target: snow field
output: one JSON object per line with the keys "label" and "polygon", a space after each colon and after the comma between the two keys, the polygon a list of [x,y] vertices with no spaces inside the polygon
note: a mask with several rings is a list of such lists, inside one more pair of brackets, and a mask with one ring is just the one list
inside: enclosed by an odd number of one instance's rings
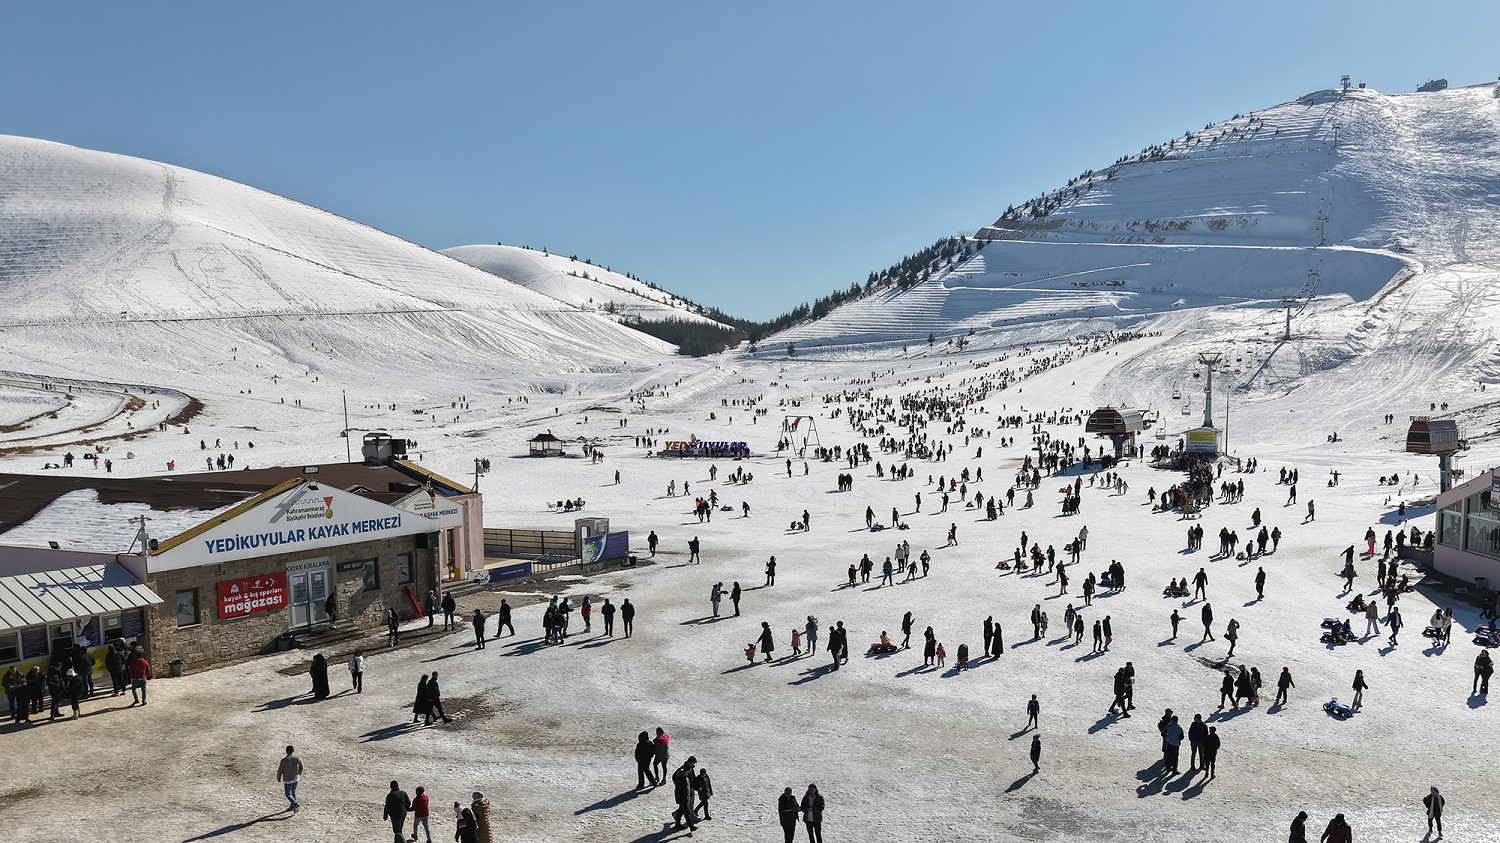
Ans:
{"label": "snow field", "polygon": [[[1431,651],[1419,633],[1434,604],[1424,591],[1405,596],[1402,646],[1386,653],[1381,639],[1331,650],[1316,641],[1323,616],[1344,617],[1338,552],[1390,513],[1374,473],[1431,467],[1394,453],[1365,414],[1343,425],[1344,449],[1298,445],[1270,406],[1247,410],[1243,456],[1258,456],[1267,472],[1248,478],[1245,503],[1213,507],[1204,519],[1209,549],[1220,525],[1245,530],[1254,506],[1286,533],[1280,552],[1249,565],[1180,553],[1186,523],[1143,506],[1148,486],[1164,489],[1175,477],[1136,463],[1124,470],[1131,492],[1119,497],[1085,485],[1081,515],[1057,516],[1058,478],[1044,479],[1032,510],[1011,510],[995,524],[954,506],[943,515],[925,477],[983,465],[986,495],[1003,491],[1029,440],[1025,428],[970,442],[929,429],[956,447],[948,462],[916,465],[916,480],[882,481],[861,465],[852,493],[831,492],[844,464],[813,463],[808,477],[771,455],[744,462],[756,480],[743,488],[707,481],[708,462],[644,459],[623,443],[605,446],[605,461],[500,459],[485,484],[489,525],[560,527],[572,517],[543,513],[543,501],[574,495],[634,534],[638,552],[649,529],[663,539],[657,564],[566,585],[567,594],[630,599],[641,609],[633,640],[605,639],[576,634],[565,647],[538,648],[540,605],[517,609],[517,635],[473,654],[464,634],[370,659],[367,694],[305,705],[306,677],[275,674],[306,654],[272,657],[152,687],[172,726],[132,753],[198,759],[156,786],[184,838],[277,811],[280,793],[267,774],[282,743],[294,742],[309,768],[303,811],[289,821],[317,836],[375,828],[385,779],[426,786],[440,806],[476,788],[498,797],[501,835],[524,840],[650,839],[668,818],[668,792],[635,795],[629,754],[635,732],[662,724],[674,735],[673,764],[694,753],[715,777],[715,819],[695,836],[774,840],[774,796],[815,780],[828,798],[828,833],[867,840],[935,835],[951,840],[1112,838],[1163,840],[1223,832],[1272,838],[1303,808],[1319,823],[1343,810],[1362,837],[1421,833],[1420,797],[1431,783],[1444,788],[1454,839],[1498,830],[1484,784],[1456,760],[1483,753],[1493,712],[1467,695],[1474,648],[1458,630],[1446,651]],[[779,361],[727,371],[682,369],[681,406],[620,417],[594,409],[577,429],[600,439],[660,428],[704,438],[743,437],[763,453],[780,432],[777,399],[818,396],[870,371],[866,362]],[[1116,642],[1103,657],[1057,642],[1064,603],[1045,577],[1002,575],[992,567],[1022,531],[1059,550],[1086,523],[1090,545],[1072,579],[1121,558],[1130,587],[1085,611],[1085,622],[1110,614]],[[1218,677],[1205,663],[1223,658],[1223,639],[1193,649],[1198,608],[1159,596],[1167,578],[1187,576],[1206,567],[1219,635],[1231,616],[1244,624],[1233,664],[1258,665],[1269,684],[1285,664],[1298,680],[1289,707],[1216,714]],[[1126,344],[1027,379],[967,418],[986,427],[1002,412],[1089,405],[1075,398],[1116,385],[1119,370],[1160,350],[1160,337]],[[34,770],[39,789],[21,827],[48,834],[67,792],[57,777],[84,783],[103,777],[99,751],[120,743],[128,712],[77,723],[87,755],[51,726],[13,736],[24,759],[35,741],[63,745],[51,766]],[[961,675],[921,670],[918,650],[867,660],[863,649],[909,609],[947,645],[950,668],[959,643],[979,649],[982,620],[992,613],[1004,627],[1008,652]],[[1213,716],[1225,743],[1214,782],[1150,779],[1160,744],[1153,727],[1163,708]],[[746,668],[741,651],[765,619],[777,630],[777,658],[788,654],[789,629],[810,614],[850,628],[851,664],[828,674],[826,654]],[[845,567],[867,552],[880,563],[901,538],[935,556],[930,578],[886,588],[842,588]],[[418,672],[440,669],[457,724],[409,733],[400,728]],[[1135,718],[1104,720],[1112,671],[1129,659],[1138,669]],[[668,480],[691,481],[695,495],[713,488],[734,511],[701,525],[690,514],[692,498],[663,498]],[[938,388],[987,371],[916,360],[905,392]],[[1318,710],[1329,696],[1344,698],[1356,667],[1369,676],[1366,711],[1343,723]],[[742,617],[707,622],[709,586],[738,579],[746,589]],[[1043,701],[1043,772],[1030,778],[1023,702],[1034,692]],[[774,412],[759,425],[707,398],[763,395]],[[847,425],[810,400],[824,444],[853,444]],[[1283,463],[1302,468],[1298,507],[1287,509],[1273,473]],[[496,456],[517,452],[532,427],[494,431],[481,441]],[[473,441],[435,445],[429,458],[456,477]],[[913,529],[871,533],[862,528],[866,504],[885,519],[896,505]],[[1051,616],[1049,640],[1028,644],[1030,607],[1040,601]],[[277,821],[239,831],[248,840],[282,838],[292,826]],[[1253,603],[1252,575],[1262,563],[1270,575],[1265,602]],[[1164,644],[1172,606],[1187,617],[1177,644]],[[813,514],[812,532],[787,535],[786,525],[805,507]],[[701,537],[705,563],[686,567],[686,540]],[[770,553],[778,557],[777,585],[758,589]],[[599,395],[567,397],[575,423]],[[1345,470],[1338,493],[1321,486],[1327,465]],[[949,521],[959,524],[959,547],[939,549]],[[337,425],[328,419],[298,432],[307,440]],[[1319,521],[1300,524],[1308,497],[1317,500]],[[1314,397],[1296,399],[1309,415],[1331,406]],[[1472,629],[1474,610],[1455,605],[1461,627]],[[1077,439],[1078,426],[1055,426],[1054,436]],[[1370,586],[1373,563],[1360,562],[1361,586]],[[1015,434],[1017,446],[1001,450],[997,437]],[[751,502],[751,518],[738,518],[739,500]],[[909,514],[920,489],[924,513]],[[299,448],[272,441],[275,454]],[[735,464],[718,461],[721,480]]]}

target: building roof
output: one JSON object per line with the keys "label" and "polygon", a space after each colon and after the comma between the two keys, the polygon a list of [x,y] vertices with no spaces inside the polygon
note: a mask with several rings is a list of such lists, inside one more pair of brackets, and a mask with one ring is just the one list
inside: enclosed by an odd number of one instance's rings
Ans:
{"label": "building roof", "polygon": [[562,442],[562,440],[549,431],[532,436],[531,442]]}
{"label": "building roof", "polygon": [[17,629],[132,609],[160,603],[161,599],[120,564],[110,563],[0,577],[0,629]]}
{"label": "building roof", "polygon": [[[261,469],[170,473],[163,475],[129,478],[87,470],[89,474],[0,474],[0,536],[43,516],[25,533],[11,537],[14,544],[61,536],[59,530],[88,521],[82,507],[119,507],[100,516],[128,531],[123,543],[117,535],[98,535],[94,541],[74,540],[73,544],[99,550],[122,551],[129,543],[128,517],[146,514],[160,523],[148,524],[148,533],[154,536],[171,535],[290,481],[305,477],[303,466],[284,466]],[[396,459],[384,464],[342,463],[320,464],[315,476],[319,483],[350,491],[391,505],[429,481],[437,495],[448,496],[470,494],[473,490],[408,461]],[[151,511],[174,514],[172,518],[157,518]],[[51,507],[62,498],[67,507]]]}

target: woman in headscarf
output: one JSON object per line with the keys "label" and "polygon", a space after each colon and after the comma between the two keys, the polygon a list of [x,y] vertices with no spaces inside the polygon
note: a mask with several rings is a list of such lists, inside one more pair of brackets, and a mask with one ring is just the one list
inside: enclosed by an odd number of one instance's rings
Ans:
{"label": "woman in headscarf", "polygon": [[310,672],[312,683],[313,696],[318,699],[325,699],[330,695],[328,662],[322,653],[318,653],[313,657]]}
{"label": "woman in headscarf", "polygon": [[431,709],[427,694],[428,676],[424,673],[419,681],[413,707],[413,723],[417,722],[425,716],[430,716]]}

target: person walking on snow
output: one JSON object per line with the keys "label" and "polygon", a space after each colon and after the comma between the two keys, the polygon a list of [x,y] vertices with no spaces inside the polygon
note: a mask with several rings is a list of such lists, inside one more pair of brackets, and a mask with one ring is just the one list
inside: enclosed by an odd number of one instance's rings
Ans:
{"label": "person walking on snow", "polygon": [[303,764],[295,754],[294,746],[288,745],[285,749],[285,755],[280,761],[277,774],[277,781],[283,783],[285,796],[289,803],[288,810],[296,811],[301,807],[297,797],[297,791],[301,776],[304,771]]}
{"label": "person walking on snow", "polygon": [[1278,705],[1282,705],[1287,702],[1288,694],[1288,690],[1296,685],[1293,680],[1288,667],[1283,667],[1280,675],[1277,681],[1277,694],[1273,704]]}
{"label": "person walking on snow", "polygon": [[1352,686],[1354,693],[1352,708],[1356,710],[1362,708],[1362,697],[1363,691],[1369,687],[1366,682],[1362,670],[1357,670]]}
{"label": "person walking on snow", "polygon": [[1204,633],[1200,641],[1216,640],[1211,631],[1211,626],[1213,619],[1213,615],[1212,608],[1210,603],[1205,603],[1201,610],[1201,616],[1204,629]]}
{"label": "person walking on snow", "polygon": [[1429,793],[1422,800],[1426,809],[1427,819],[1427,835],[1431,837],[1435,822],[1437,831],[1436,841],[1443,839],[1442,820],[1442,813],[1446,801],[1436,786],[1432,786]]}

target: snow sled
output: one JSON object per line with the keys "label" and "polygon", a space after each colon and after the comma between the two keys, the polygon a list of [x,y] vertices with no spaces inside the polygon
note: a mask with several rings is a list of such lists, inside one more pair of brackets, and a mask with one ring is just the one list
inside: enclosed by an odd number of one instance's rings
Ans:
{"label": "snow sled", "polygon": [[869,528],[870,532],[879,532],[887,529],[884,524],[876,523]]}
{"label": "snow sled", "polygon": [[1480,626],[1476,632],[1473,642],[1477,645],[1488,647],[1500,646],[1500,631],[1490,627]]}
{"label": "snow sled", "polygon": [[1368,607],[1362,594],[1357,596],[1346,605],[1346,609],[1352,612],[1363,612]]}
{"label": "snow sled", "polygon": [[911,528],[907,525],[904,521],[896,526],[896,529],[901,530],[907,530]]}
{"label": "snow sled", "polygon": [[1169,587],[1163,588],[1163,597],[1174,598],[1187,598],[1189,595],[1189,589],[1180,586],[1176,588]]}
{"label": "snow sled", "polygon": [[1328,703],[1324,704],[1323,709],[1328,714],[1341,719],[1345,719],[1351,716],[1356,711],[1351,707],[1340,703],[1335,699],[1331,699]]}
{"label": "snow sled", "polygon": [[1342,622],[1332,618],[1325,618],[1320,625],[1323,629],[1334,629],[1342,626]]}
{"label": "snow sled", "polygon": [[867,655],[892,654],[898,652],[899,648],[893,644],[882,644],[878,642],[871,644],[867,651]]}
{"label": "snow sled", "polygon": [[1012,570],[1012,565],[1008,562],[1003,559],[997,562],[996,569],[1003,570]]}
{"label": "snow sled", "polygon": [[1114,584],[1112,579],[1109,574],[1106,573],[1099,578],[1100,585],[1106,588],[1113,588]]}
{"label": "snow sled", "polygon": [[1354,638],[1343,634],[1341,628],[1326,631],[1320,637],[1320,642],[1328,644],[1339,645],[1343,645],[1352,642]]}

